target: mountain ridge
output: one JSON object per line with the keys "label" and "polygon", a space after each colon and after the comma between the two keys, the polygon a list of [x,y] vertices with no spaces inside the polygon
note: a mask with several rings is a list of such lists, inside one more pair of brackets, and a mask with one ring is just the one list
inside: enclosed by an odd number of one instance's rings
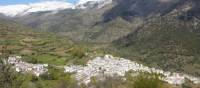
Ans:
{"label": "mountain ridge", "polygon": [[106,1],[108,0],[90,0],[84,1],[86,0],[81,0],[76,4],[74,4],[62,1],[45,1],[37,3],[23,4],[12,5],[0,6],[0,13],[4,14],[5,16],[14,17],[18,16],[22,16],[26,15],[30,13],[42,12],[49,11],[58,11],[68,9],[79,9],[96,8],[101,8],[107,4],[112,3],[112,0]]}

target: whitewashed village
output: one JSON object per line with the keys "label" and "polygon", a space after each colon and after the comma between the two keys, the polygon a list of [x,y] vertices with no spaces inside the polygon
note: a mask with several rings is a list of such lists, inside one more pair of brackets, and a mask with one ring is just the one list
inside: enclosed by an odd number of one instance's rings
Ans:
{"label": "whitewashed village", "polygon": [[[170,84],[179,85],[180,85],[186,82],[184,81],[187,79],[191,81],[195,84],[199,84],[200,82],[200,78],[191,76],[186,74],[180,73],[166,72],[162,70],[153,68],[150,68],[141,64],[136,63],[136,62],[125,59],[124,58],[114,57],[111,55],[106,55],[103,57],[97,57],[92,60],[88,61],[88,63],[84,66],[79,65],[61,66],[65,69],[64,72],[69,73],[73,73],[75,74],[75,78],[81,83],[83,83],[87,84],[91,81],[91,77],[95,77],[99,75],[103,75],[112,76],[116,75],[121,76],[125,76],[125,73],[129,71],[140,72],[144,72],[161,74],[165,77],[160,79]],[[32,64],[25,62],[24,63],[21,59],[21,56],[14,56],[8,58],[8,63],[12,64],[16,71],[19,72],[27,73],[31,73],[36,76],[40,76],[40,75],[45,73],[48,72],[48,64]]]}
{"label": "whitewashed village", "polygon": [[48,68],[48,64],[32,64],[25,62],[24,62],[20,59],[23,57],[19,56],[14,56],[16,57],[12,56],[14,57],[9,57],[8,59],[8,63],[14,66],[14,67],[17,72],[21,72],[25,73],[23,72],[27,73],[31,73],[36,76],[40,76],[42,74],[46,73],[48,71],[47,66]]}

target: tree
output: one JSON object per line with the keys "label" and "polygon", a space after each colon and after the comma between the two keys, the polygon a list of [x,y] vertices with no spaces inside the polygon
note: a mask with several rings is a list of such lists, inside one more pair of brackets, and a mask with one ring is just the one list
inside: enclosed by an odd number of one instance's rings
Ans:
{"label": "tree", "polygon": [[6,45],[1,47],[0,58],[0,88],[18,88],[22,85],[23,81],[23,79],[21,75],[18,74],[20,73],[16,73],[12,67],[7,63],[7,58],[8,60],[9,54],[10,53],[7,49],[7,46]]}

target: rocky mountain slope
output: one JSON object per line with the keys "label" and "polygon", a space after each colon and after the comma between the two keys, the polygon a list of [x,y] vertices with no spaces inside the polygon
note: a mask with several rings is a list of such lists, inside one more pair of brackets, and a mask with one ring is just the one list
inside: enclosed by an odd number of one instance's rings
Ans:
{"label": "rocky mountain slope", "polygon": [[[167,11],[168,13],[165,11],[158,16],[153,15],[152,17],[146,20],[144,24],[131,32],[129,34],[114,41],[113,42],[114,47],[117,47],[117,50],[125,57],[129,57],[133,59],[137,59],[139,61],[144,62],[149,65],[155,67],[159,67],[174,71],[185,72],[190,74],[199,75],[199,66],[198,64],[200,59],[199,58],[199,47],[198,45],[200,44],[199,39],[199,26],[200,22],[198,13],[199,14],[197,10],[196,10],[199,6],[195,4],[199,2],[195,0],[181,0],[169,9]],[[171,0],[166,0],[169,1]]]}
{"label": "rocky mountain slope", "polygon": [[163,15],[168,13],[174,9],[177,5],[178,4],[183,2],[183,0],[127,0],[126,2],[122,0],[113,0],[117,3],[118,3],[117,5],[108,11],[107,10],[104,14],[104,21],[107,21],[115,19],[115,18],[120,17],[126,20],[127,20],[131,21],[132,19],[132,18],[136,17],[140,17],[147,18],[155,16],[160,16],[162,13]]}
{"label": "rocky mountain slope", "polygon": [[[128,35],[129,33],[146,24],[146,20],[151,20],[152,18],[161,17],[175,12],[180,14],[180,18],[181,18],[185,16],[188,17],[193,16],[198,17],[198,4],[197,6],[198,1],[194,0],[128,0],[125,2],[122,0],[114,0],[111,2],[109,1],[105,2],[102,0],[90,1],[86,2],[85,1],[84,4],[76,4],[77,8],[79,6],[84,8],[88,6],[88,8],[86,9],[67,9],[55,12],[49,11],[32,13],[24,16],[13,18],[17,21],[29,26],[39,29],[43,31],[48,31],[58,33],[62,35],[64,35],[76,41],[95,42],[106,43],[111,42],[118,39],[119,38]],[[75,36],[73,35],[80,35],[79,37]],[[83,3],[81,1],[78,3]],[[94,4],[94,3],[98,3],[99,4]],[[103,4],[103,3],[107,3],[108,4]],[[102,8],[97,8],[100,7]]]}

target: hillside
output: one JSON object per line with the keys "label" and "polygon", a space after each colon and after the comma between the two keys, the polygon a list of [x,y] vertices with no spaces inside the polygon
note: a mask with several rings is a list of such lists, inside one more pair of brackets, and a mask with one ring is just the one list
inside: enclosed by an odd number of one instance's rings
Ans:
{"label": "hillside", "polygon": [[[22,55],[26,62],[27,61],[33,63],[45,63],[57,65],[63,65],[72,63],[79,64],[84,64],[89,58],[90,60],[89,56],[91,57],[90,53],[93,53],[92,45],[91,44],[89,48],[86,44],[76,44],[74,43],[70,40],[57,35],[51,33],[41,32],[31,31],[35,29],[33,29],[29,27],[24,26],[14,22],[6,20],[1,20],[0,23],[0,45],[1,49],[6,47],[6,49],[10,55]],[[86,54],[87,53],[90,55],[86,56]],[[91,54],[94,55],[95,57],[95,54]]]}
{"label": "hillside", "polygon": [[[56,13],[50,11],[33,13],[23,16],[14,18],[15,21],[19,22],[37,29],[44,31],[52,32],[63,35],[70,38],[71,39],[76,41],[93,42],[103,43],[107,43],[126,35],[134,28],[138,27],[142,22],[143,20],[140,18],[135,18],[135,22],[134,20],[135,25],[133,25],[123,19],[120,18],[106,23],[103,22],[104,17],[103,16],[104,13],[109,10],[115,5],[113,4],[109,4],[101,8],[78,9],[68,9],[56,12]],[[80,36],[75,36],[75,35],[79,35]]]}
{"label": "hillside", "polygon": [[164,15],[170,12],[176,8],[179,4],[184,2],[184,0],[128,0],[125,2],[122,0],[115,0],[113,1],[118,4],[113,7],[113,8],[107,11],[103,14],[104,19],[103,20],[107,22],[117,18],[120,17],[126,20],[131,21],[132,21],[133,18],[137,17],[141,17],[145,19],[162,15]]}
{"label": "hillside", "polygon": [[[37,29],[44,31],[52,32],[63,35],[75,41],[93,42],[104,43],[109,43],[119,38],[127,35],[132,31],[136,30],[139,27],[146,24],[146,21],[155,18],[159,17],[164,16],[175,11],[177,11],[183,15],[184,16],[188,15],[188,17],[190,16],[194,16],[198,17],[199,12],[198,11],[199,6],[197,5],[198,1],[196,0],[129,0],[125,2],[122,0],[113,0],[113,2],[104,6],[100,8],[95,7],[91,8],[83,9],[68,9],[55,12],[50,11],[40,12],[31,13],[31,14],[14,18],[15,21],[19,22]],[[78,36],[75,35],[80,35]]]}
{"label": "hillside", "polygon": [[167,70],[169,70],[181,72],[185,72],[191,74],[198,75],[199,77],[199,63],[200,58],[199,57],[200,49],[199,45],[200,43],[200,39],[199,35],[200,35],[199,27],[200,27],[199,23],[200,21],[198,19],[194,18],[191,20],[187,21],[179,20],[176,16],[174,17],[170,15],[165,17],[155,18],[156,19],[150,21],[142,27],[137,29],[138,30],[134,31],[128,35],[117,40],[113,42],[113,45],[119,50],[121,55],[125,57],[129,57],[145,63],[149,65],[155,67],[153,66],[164,68]]}
{"label": "hillside", "polygon": [[[161,68],[168,70],[182,72],[195,75],[200,75],[199,68],[199,48],[200,50],[199,43],[200,45],[199,38],[199,26],[200,28],[199,21],[200,23],[199,17],[199,13],[196,9],[200,7],[195,3],[200,3],[196,0],[183,0],[185,1],[180,1],[173,6],[167,10],[159,16],[154,17],[156,16],[155,15],[150,18],[146,20],[144,24],[131,32],[129,34],[114,41],[113,42],[111,46],[111,48],[113,44],[115,48],[118,53],[118,55],[122,55],[124,57],[128,57],[132,59],[133,60],[137,60],[141,62],[143,62],[150,66]],[[167,11],[169,12],[165,13]],[[156,10],[151,10],[154,11]],[[158,10],[161,11],[163,10]]]}

